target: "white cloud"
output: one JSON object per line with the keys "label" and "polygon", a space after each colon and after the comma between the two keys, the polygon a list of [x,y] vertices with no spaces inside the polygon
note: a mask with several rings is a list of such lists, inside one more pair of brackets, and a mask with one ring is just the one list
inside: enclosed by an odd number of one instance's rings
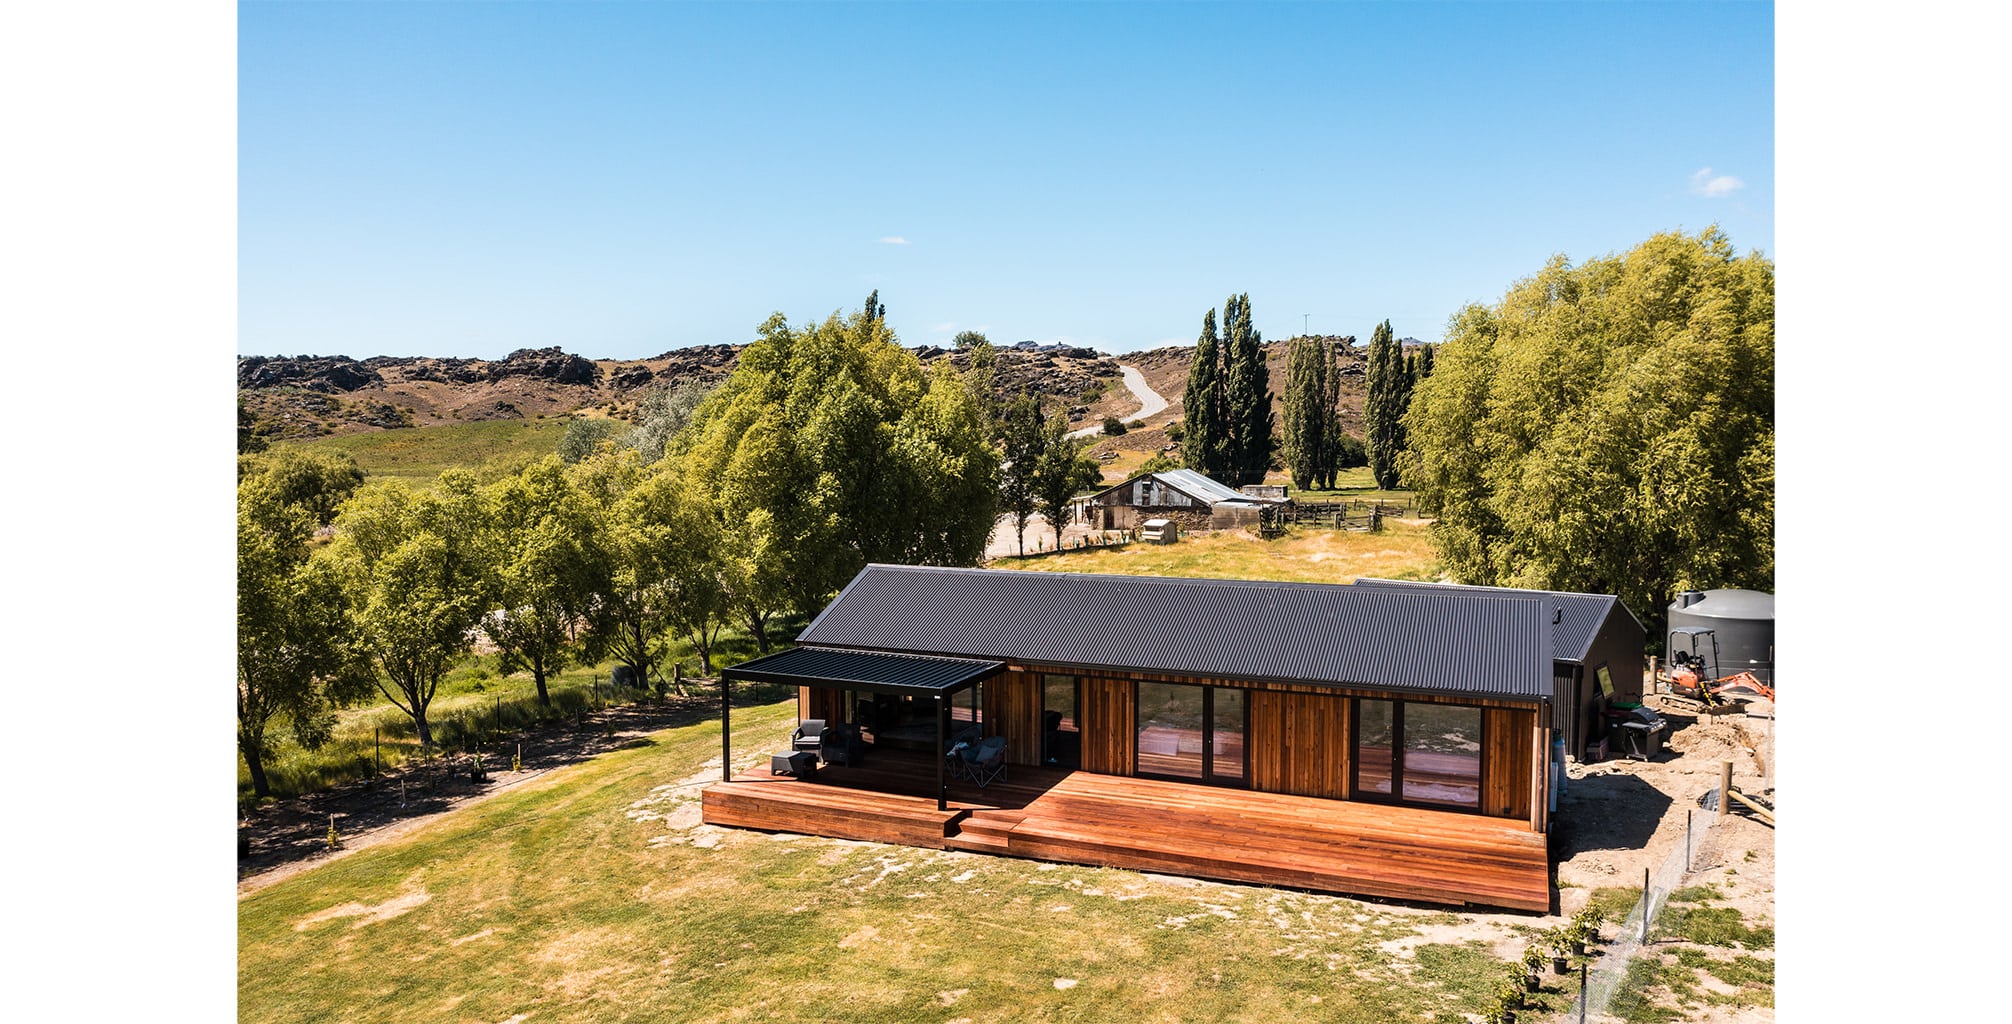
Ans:
{"label": "white cloud", "polygon": [[1734,175],[1714,175],[1711,167],[1703,167],[1692,175],[1692,191],[1697,194],[1712,198],[1724,197],[1743,187],[1745,183]]}
{"label": "white cloud", "polygon": [[901,236],[886,236],[879,239],[880,243],[891,245],[906,245],[910,244],[908,240]]}

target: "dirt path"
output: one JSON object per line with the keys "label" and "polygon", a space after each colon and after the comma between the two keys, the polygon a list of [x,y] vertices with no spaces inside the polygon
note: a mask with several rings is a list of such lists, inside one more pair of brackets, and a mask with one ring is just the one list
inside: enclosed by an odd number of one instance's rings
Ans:
{"label": "dirt path", "polygon": [[[1148,384],[1142,372],[1135,366],[1120,364],[1121,376],[1127,387],[1141,404],[1139,410],[1119,418],[1127,422],[1144,419],[1160,412],[1167,408],[1169,402]],[[1068,437],[1085,437],[1094,435],[1102,431],[1102,422],[1071,432]]]}

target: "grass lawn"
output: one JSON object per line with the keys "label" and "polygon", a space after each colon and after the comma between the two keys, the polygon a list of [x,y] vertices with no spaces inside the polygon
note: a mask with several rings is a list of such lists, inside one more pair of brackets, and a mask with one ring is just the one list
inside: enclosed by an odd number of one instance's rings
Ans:
{"label": "grass lawn", "polygon": [[[239,902],[238,1014],[245,1021],[921,1021],[1190,1020],[1457,1021],[1480,1010],[1503,968],[1483,943],[1429,942],[1431,928],[1454,915],[1326,897],[968,854],[698,827],[698,786],[718,777],[718,727],[704,723],[654,734],[645,744],[559,771],[396,838],[271,885]],[[754,760],[788,734],[793,701],[735,712],[736,759]]]}
{"label": "grass lawn", "polygon": [[1409,579],[1437,579],[1440,566],[1426,526],[1386,520],[1381,533],[1353,532],[1297,525],[1279,540],[1263,541],[1243,531],[1219,531],[1184,535],[1173,545],[1134,543],[1123,547],[1064,552],[1020,559],[1008,557],[991,561],[990,567],[1049,571],[1345,583],[1361,576]]}
{"label": "grass lawn", "polygon": [[371,477],[398,477],[417,487],[430,487],[443,470],[455,466],[477,467],[488,461],[530,461],[555,452],[568,424],[564,417],[542,419],[486,421],[350,434],[297,443],[307,446],[348,452]]}

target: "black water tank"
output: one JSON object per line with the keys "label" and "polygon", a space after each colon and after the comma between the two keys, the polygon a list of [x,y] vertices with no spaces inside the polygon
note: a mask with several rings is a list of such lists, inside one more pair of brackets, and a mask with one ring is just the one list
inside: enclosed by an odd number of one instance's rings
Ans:
{"label": "black water tank", "polygon": [[[1774,686],[1774,595],[1738,588],[1683,592],[1668,606],[1668,625],[1673,630],[1679,627],[1710,628],[1716,631],[1721,676],[1749,670],[1769,686]],[[1690,649],[1688,639],[1670,636],[1666,650],[1670,655]],[[1701,652],[1708,652],[1708,646],[1701,646]]]}

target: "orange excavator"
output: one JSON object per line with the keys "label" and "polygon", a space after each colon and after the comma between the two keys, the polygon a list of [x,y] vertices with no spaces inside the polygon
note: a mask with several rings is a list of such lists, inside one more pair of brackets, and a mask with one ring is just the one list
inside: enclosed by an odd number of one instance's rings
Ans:
{"label": "orange excavator", "polygon": [[[1775,701],[1774,689],[1749,670],[1723,676],[1719,674],[1719,656],[1715,630],[1709,628],[1681,627],[1670,630],[1672,645],[1668,683],[1673,696],[1708,707],[1720,707],[1730,704],[1732,696],[1756,696]],[[1686,637],[1691,649],[1687,651],[1674,649],[1677,637]],[[1709,663],[1704,655],[1709,650]]]}

